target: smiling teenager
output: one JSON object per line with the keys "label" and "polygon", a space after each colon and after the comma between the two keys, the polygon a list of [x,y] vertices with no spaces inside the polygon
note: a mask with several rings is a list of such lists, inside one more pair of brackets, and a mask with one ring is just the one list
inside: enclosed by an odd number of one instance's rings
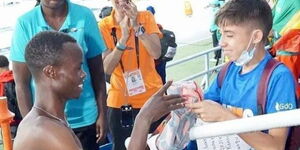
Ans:
{"label": "smiling teenager", "polygon": [[[210,122],[217,122],[235,119],[243,117],[251,117],[256,115],[273,113],[293,109],[296,107],[295,82],[291,73],[285,65],[279,64],[273,71],[269,78],[266,95],[265,100],[265,105],[261,105],[258,101],[258,91],[260,82],[268,82],[265,80],[260,80],[263,74],[268,68],[270,62],[276,62],[268,52],[264,48],[267,38],[272,27],[272,16],[271,9],[265,0],[231,0],[224,5],[216,15],[216,23],[220,28],[222,36],[220,41],[220,45],[224,51],[224,55],[228,57],[231,62],[227,65],[228,68],[223,77],[223,82],[218,82],[222,75],[218,74],[218,76],[206,92],[204,96],[205,100],[195,104],[188,104],[187,107],[191,108],[203,121]],[[237,134],[243,140],[251,147],[255,149],[284,149],[289,129],[287,128],[276,128],[266,131]],[[279,108],[278,105],[288,105],[291,107],[285,108]]]}

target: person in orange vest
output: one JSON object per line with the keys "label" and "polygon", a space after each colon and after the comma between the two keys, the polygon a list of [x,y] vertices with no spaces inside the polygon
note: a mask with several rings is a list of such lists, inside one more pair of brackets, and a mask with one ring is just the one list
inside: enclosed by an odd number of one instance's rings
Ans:
{"label": "person in orange vest", "polygon": [[[159,37],[163,37],[157,26],[153,15],[147,11],[138,11],[136,5],[130,0],[111,0],[113,9],[110,15],[102,19],[98,24],[108,50],[103,55],[103,64],[105,73],[111,76],[109,81],[111,86],[108,91],[107,103],[108,109],[108,122],[113,141],[113,150],[126,150],[124,143],[126,138],[130,136],[135,118],[140,109],[148,99],[162,87],[162,81],[155,69],[154,59],[160,58],[161,52],[161,47]],[[153,131],[159,125],[159,121],[152,126],[151,131]],[[130,80],[134,78],[137,80]]]}

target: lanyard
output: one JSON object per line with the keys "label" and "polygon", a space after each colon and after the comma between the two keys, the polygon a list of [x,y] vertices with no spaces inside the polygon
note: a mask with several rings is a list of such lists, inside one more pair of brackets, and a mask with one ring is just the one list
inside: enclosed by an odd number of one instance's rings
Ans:
{"label": "lanyard", "polygon": [[[139,42],[138,37],[135,36],[135,41],[136,53],[137,61],[138,69],[140,65],[139,58]],[[112,28],[112,30],[111,34],[113,38],[115,46],[116,46],[118,40],[117,37],[116,32],[116,28]],[[123,73],[125,73],[124,66],[122,62],[122,57],[120,60],[120,63]]]}

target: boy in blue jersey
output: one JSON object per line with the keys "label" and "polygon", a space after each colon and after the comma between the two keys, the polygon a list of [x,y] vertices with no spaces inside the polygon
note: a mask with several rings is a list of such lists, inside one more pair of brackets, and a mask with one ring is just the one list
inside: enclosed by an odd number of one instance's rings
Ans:
{"label": "boy in blue jersey", "polygon": [[104,78],[104,74],[102,60],[102,54],[106,49],[105,43],[103,41],[98,29],[96,20],[91,10],[85,7],[73,3],[68,0],[41,0],[40,4],[20,17],[17,21],[12,41],[10,56],[12,63],[16,86],[17,97],[20,110],[23,117],[29,112],[33,105],[35,99],[34,94],[36,90],[32,75],[29,71],[28,67],[25,62],[24,53],[26,45],[32,37],[42,31],[56,31],[66,33],[74,38],[81,47],[83,54],[83,62],[82,66],[87,75],[83,83],[84,87],[80,97],[73,101],[68,101],[65,110],[68,122],[80,140],[84,149],[91,150],[99,149],[96,141],[105,137],[106,131],[106,90]]}
{"label": "boy in blue jersey", "polygon": [[[222,35],[220,45],[224,51],[224,55],[228,57],[233,62],[229,67],[221,85],[215,80],[203,97],[207,100],[194,104],[186,105],[204,121],[209,122],[216,122],[235,119],[243,117],[250,117],[255,115],[259,115],[259,111],[257,101],[257,89],[264,69],[266,64],[272,57],[264,48],[267,37],[272,27],[272,17],[271,10],[267,2],[263,0],[232,0],[225,4],[216,15],[216,23],[220,28]],[[273,72],[270,78],[269,84],[267,86],[267,96],[266,100],[265,113],[271,113],[293,109],[296,107],[295,98],[295,87],[293,78],[291,73],[286,66],[280,64]],[[288,133],[288,128],[276,128],[268,130],[268,132],[255,132],[238,134],[248,145],[255,149],[284,149]]]}

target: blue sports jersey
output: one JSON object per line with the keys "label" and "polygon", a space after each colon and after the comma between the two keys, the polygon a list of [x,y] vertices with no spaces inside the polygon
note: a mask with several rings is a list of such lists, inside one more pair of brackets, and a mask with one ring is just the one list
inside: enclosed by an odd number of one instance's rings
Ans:
{"label": "blue sports jersey", "polygon": [[[205,99],[209,99],[217,102],[228,108],[240,109],[241,115],[250,117],[248,116],[258,115],[259,113],[258,109],[257,90],[264,68],[269,59],[273,57],[267,52],[264,58],[252,71],[241,75],[242,66],[237,66],[233,63],[229,66],[221,88],[218,87],[217,79],[213,82],[209,89],[204,94]],[[266,102],[265,113],[270,113],[287,110],[295,109],[296,105],[295,83],[293,77],[291,73],[285,65],[281,64],[274,70],[271,76],[267,89],[267,98]]]}

